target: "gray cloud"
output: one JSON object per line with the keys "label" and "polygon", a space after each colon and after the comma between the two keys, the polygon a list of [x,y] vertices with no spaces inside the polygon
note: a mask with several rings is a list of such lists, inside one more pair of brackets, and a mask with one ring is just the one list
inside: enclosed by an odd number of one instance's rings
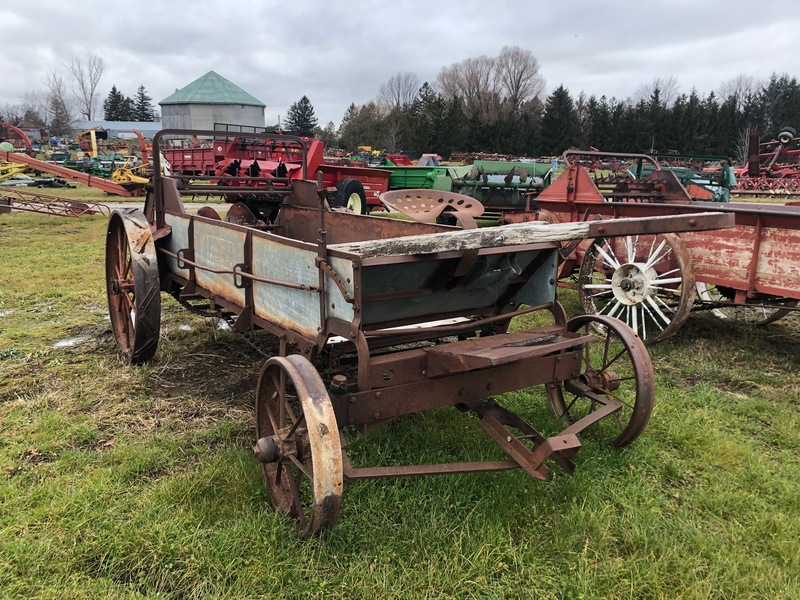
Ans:
{"label": "gray cloud", "polygon": [[800,12],[792,0],[777,1],[751,18],[752,3],[743,1],[593,2],[588,0],[554,3],[496,0],[360,2],[267,1],[242,0],[235,2],[145,1],[134,5],[84,0],[73,2],[39,0],[0,9],[4,45],[0,57],[0,105],[17,103],[25,92],[44,89],[43,81],[50,70],[62,70],[71,57],[95,53],[105,58],[106,70],[99,89],[103,99],[113,84],[130,96],[142,83],[157,102],[212,68],[267,104],[267,122],[273,122],[304,94],[310,98],[321,122],[339,122],[347,106],[374,98],[381,83],[399,71],[413,71],[424,81],[433,81],[441,68],[472,56],[497,55],[504,45],[516,45],[534,52],[550,90],[562,83],[572,91],[623,98],[654,78],[676,76],[683,92],[695,87],[703,94],[740,73],[765,78],[774,71],[800,75],[800,57],[793,32],[800,29]]}

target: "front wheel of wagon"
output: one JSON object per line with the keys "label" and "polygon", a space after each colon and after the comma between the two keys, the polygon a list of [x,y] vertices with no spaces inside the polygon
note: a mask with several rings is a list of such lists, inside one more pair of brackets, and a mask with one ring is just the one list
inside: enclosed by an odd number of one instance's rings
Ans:
{"label": "front wheel of wagon", "polygon": [[159,336],[161,310],[159,274],[156,251],[149,224],[142,212],[135,208],[112,212],[109,222],[106,244],[106,279],[109,310],[112,329],[118,350],[126,364],[138,364],[149,360],[156,352]]}
{"label": "front wheel of wagon", "polygon": [[674,334],[689,317],[695,297],[695,281],[689,252],[679,237],[674,234],[634,235],[594,240],[583,256],[578,277],[579,296],[587,314],[605,315],[618,318],[631,327],[641,339],[649,342],[664,339]]}
{"label": "front wheel of wagon", "polygon": [[343,465],[339,429],[327,391],[318,373],[308,360],[298,354],[285,357],[274,357],[269,359],[262,370],[256,392],[256,426],[258,439],[253,451],[260,463],[272,506],[286,515],[298,520],[298,535],[304,539],[332,526],[339,516],[343,483]]}
{"label": "front wheel of wagon", "polygon": [[570,331],[590,335],[591,339],[581,349],[581,363],[577,377],[563,382],[547,384],[546,389],[550,406],[556,416],[571,425],[611,404],[619,404],[619,409],[607,415],[588,427],[587,432],[593,432],[600,441],[615,446],[623,446],[629,444],[639,436],[649,420],[654,404],[654,373],[647,349],[631,328],[616,319],[603,316],[583,315],[570,320],[566,327]]}

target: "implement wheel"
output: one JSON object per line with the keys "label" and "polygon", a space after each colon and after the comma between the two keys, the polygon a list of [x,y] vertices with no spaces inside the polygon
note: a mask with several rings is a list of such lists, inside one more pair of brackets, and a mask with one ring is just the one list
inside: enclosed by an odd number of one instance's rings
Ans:
{"label": "implement wheel", "polygon": [[336,193],[332,203],[332,207],[344,208],[349,212],[362,215],[367,214],[368,210],[365,190],[362,183],[355,179],[348,178],[340,181],[336,184]]}
{"label": "implement wheel", "polygon": [[125,209],[112,212],[109,222],[106,244],[106,278],[108,302],[112,329],[118,350],[126,364],[137,364],[145,362],[155,354],[158,345],[161,311],[159,274],[155,244],[152,238],[150,226],[143,214],[138,209]]}
{"label": "implement wheel", "polygon": [[674,334],[688,318],[695,298],[695,281],[689,253],[680,238],[673,233],[644,236],[627,236],[594,240],[586,252],[581,263],[578,279],[579,294],[584,309],[587,313],[616,317],[631,327],[641,339],[649,342],[664,339]]}
{"label": "implement wheel", "polygon": [[[725,320],[735,320],[759,326],[764,326],[773,323],[795,311],[784,307],[796,307],[798,302],[796,299],[782,298],[777,298],[764,303],[752,306],[747,304],[741,304],[712,308],[711,313],[718,318]],[[698,298],[706,302],[732,301],[735,290],[728,288],[719,288],[715,285],[697,281],[696,286]]]}
{"label": "implement wheel", "polygon": [[298,354],[285,357],[274,357],[268,360],[262,370],[256,391],[256,426],[258,439],[252,451],[260,463],[272,506],[286,515],[298,520],[298,535],[304,539],[332,526],[339,516],[343,483],[343,463],[338,426],[327,391],[318,373],[308,360]]}
{"label": "implement wheel", "polygon": [[644,344],[627,325],[616,319],[602,316],[584,315],[570,320],[566,327],[569,331],[592,335],[592,339],[582,347],[580,373],[576,378],[559,383],[547,384],[546,389],[550,406],[556,416],[570,424],[574,423],[611,403],[618,403],[620,408],[591,425],[588,431],[595,433],[600,441],[615,446],[624,446],[636,439],[644,429],[652,412],[654,400],[654,374],[652,364]]}

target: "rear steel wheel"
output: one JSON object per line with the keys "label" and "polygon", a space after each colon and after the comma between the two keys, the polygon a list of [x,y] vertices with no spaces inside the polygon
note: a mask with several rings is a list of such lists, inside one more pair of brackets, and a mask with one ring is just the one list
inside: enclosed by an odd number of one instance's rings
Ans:
{"label": "rear steel wheel", "polygon": [[578,277],[579,294],[585,311],[589,314],[605,315],[618,318],[627,324],[645,341],[657,341],[673,335],[683,324],[689,316],[695,296],[695,282],[689,253],[678,236],[672,234],[638,235],[593,240],[582,260]]}
{"label": "rear steel wheel", "polygon": [[274,357],[268,360],[262,370],[256,391],[256,426],[258,439],[253,451],[260,463],[272,506],[284,514],[298,520],[298,536],[305,538],[333,526],[339,516],[343,483],[343,463],[338,426],[327,391],[318,373],[308,360],[298,354],[285,357]]}
{"label": "rear steel wheel", "polygon": [[546,389],[550,406],[556,416],[570,424],[575,423],[612,403],[620,407],[590,426],[586,431],[595,433],[599,440],[613,446],[624,446],[636,439],[644,429],[652,412],[654,400],[654,376],[652,364],[644,344],[627,325],[616,319],[603,316],[583,315],[570,320],[567,326],[569,331],[592,335],[592,339],[581,348],[581,363],[578,377],[563,382],[546,384]]}
{"label": "rear steel wheel", "polygon": [[118,350],[126,364],[137,364],[145,362],[155,354],[158,345],[161,312],[159,274],[156,251],[149,224],[143,214],[137,208],[112,212],[109,222],[106,244],[106,278],[108,302],[112,329]]}
{"label": "rear steel wheel", "polygon": [[[778,298],[765,303],[753,306],[746,304],[731,306],[717,307],[710,310],[712,314],[721,319],[730,319],[744,322],[760,326],[764,326],[777,321],[795,311],[783,307],[797,307],[798,300],[786,298]],[[697,281],[696,286],[698,298],[707,302],[732,301],[731,293],[719,288],[715,285]]]}

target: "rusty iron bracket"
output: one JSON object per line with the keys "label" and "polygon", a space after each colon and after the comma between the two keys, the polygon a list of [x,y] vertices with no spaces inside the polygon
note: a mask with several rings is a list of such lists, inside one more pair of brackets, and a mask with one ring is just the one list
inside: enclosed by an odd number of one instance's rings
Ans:
{"label": "rusty iron bracket", "polygon": [[319,268],[329,276],[334,282],[340,291],[346,302],[350,304],[354,304],[354,310],[355,308],[354,299],[348,293],[348,291],[338,274],[326,261],[319,257],[316,257],[316,262]]}

